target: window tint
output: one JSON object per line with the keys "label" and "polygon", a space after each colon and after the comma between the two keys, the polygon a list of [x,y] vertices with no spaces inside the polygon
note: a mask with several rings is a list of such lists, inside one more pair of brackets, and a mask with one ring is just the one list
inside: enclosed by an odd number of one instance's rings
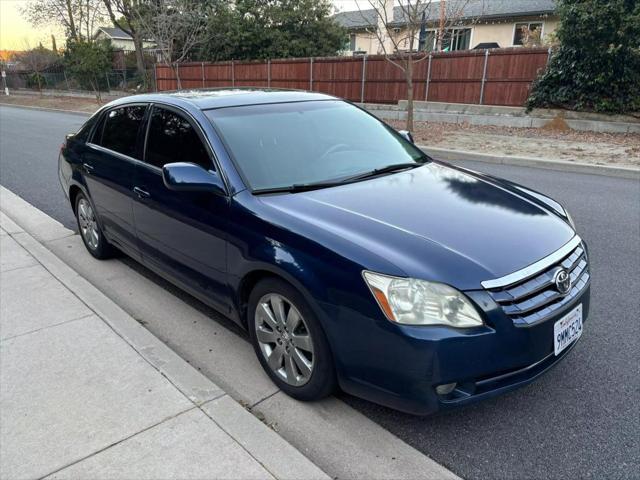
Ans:
{"label": "window tint", "polygon": [[[101,140],[99,144],[106,148],[136,158],[136,145],[139,129],[145,113],[146,106],[129,106],[111,110],[107,114]],[[99,135],[96,135],[96,141]]]}
{"label": "window tint", "polygon": [[179,162],[187,162],[194,163],[208,170],[212,168],[208,153],[193,127],[184,117],[165,109],[154,107],[148,134],[145,162],[160,168],[168,163]]}

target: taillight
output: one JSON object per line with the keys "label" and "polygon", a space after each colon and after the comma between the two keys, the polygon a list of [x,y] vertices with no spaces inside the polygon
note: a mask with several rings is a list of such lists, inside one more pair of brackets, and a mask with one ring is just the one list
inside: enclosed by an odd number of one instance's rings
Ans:
{"label": "taillight", "polygon": [[67,134],[63,142],[60,147],[60,151],[64,150],[66,148],[68,140],[72,137],[73,137],[73,134]]}

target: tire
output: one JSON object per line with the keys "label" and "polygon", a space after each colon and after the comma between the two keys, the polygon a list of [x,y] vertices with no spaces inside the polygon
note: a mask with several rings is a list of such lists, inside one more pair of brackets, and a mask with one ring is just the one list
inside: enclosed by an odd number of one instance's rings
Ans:
{"label": "tire", "polygon": [[[299,400],[307,401],[318,400],[333,393],[336,386],[336,377],[332,354],[320,323],[307,302],[297,290],[287,283],[276,278],[267,278],[259,282],[254,288],[249,298],[247,325],[254,349],[263,368],[275,384],[288,395]],[[277,306],[281,304],[282,310]],[[266,305],[270,315],[265,309]]]}
{"label": "tire", "polygon": [[86,248],[93,257],[101,260],[111,258],[114,253],[114,249],[110,243],[106,240],[98,222],[92,204],[83,193],[78,193],[75,202],[75,213],[79,232],[84,244]]}

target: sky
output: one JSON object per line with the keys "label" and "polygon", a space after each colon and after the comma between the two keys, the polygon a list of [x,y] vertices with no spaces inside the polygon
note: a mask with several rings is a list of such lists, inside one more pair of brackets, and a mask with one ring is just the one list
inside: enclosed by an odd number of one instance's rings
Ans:
{"label": "sky", "polygon": [[19,7],[25,4],[27,0],[0,0],[0,50],[22,50],[28,47],[32,48],[37,46],[40,41],[46,47],[51,47],[51,33],[55,34],[58,45],[64,44],[62,31],[52,26],[40,27],[36,28],[23,19],[19,10]]}
{"label": "sky", "polygon": [[[19,7],[25,4],[28,0],[0,0],[0,50],[24,50],[27,46],[33,48],[40,42],[47,48],[51,48],[51,33],[55,34],[58,46],[63,45],[63,32],[53,26],[46,26],[35,28],[24,19],[22,18]],[[335,7],[340,11],[357,10],[356,0],[331,0]],[[359,0],[361,6],[367,5],[367,0]]]}

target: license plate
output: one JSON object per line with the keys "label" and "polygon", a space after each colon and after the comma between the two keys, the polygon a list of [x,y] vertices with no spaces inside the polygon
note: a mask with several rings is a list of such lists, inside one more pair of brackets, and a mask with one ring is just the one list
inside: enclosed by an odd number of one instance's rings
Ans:
{"label": "license plate", "polygon": [[554,325],[554,348],[556,357],[565,349],[581,336],[583,328],[582,327],[582,304],[580,304],[570,312],[559,320]]}

